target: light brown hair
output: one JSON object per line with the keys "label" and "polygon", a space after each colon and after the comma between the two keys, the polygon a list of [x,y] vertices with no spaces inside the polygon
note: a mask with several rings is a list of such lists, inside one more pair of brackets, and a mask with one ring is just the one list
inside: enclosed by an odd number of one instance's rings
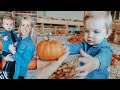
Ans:
{"label": "light brown hair", "polygon": [[[13,20],[14,21],[14,19],[11,14],[9,15],[7,15],[3,17],[3,23],[7,20]],[[14,22],[14,23],[15,23],[16,22]]]}
{"label": "light brown hair", "polygon": [[105,20],[105,24],[107,32],[109,31],[107,30],[112,30],[112,17],[110,12],[108,11],[92,11],[88,13],[87,13],[84,18],[84,25],[86,21],[87,20],[91,18],[95,18],[99,19],[103,18]]}

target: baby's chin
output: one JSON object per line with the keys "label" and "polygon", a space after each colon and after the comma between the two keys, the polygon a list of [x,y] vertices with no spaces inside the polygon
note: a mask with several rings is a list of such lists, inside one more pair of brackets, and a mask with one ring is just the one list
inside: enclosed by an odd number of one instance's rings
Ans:
{"label": "baby's chin", "polygon": [[94,42],[87,42],[89,46],[90,45],[98,45]]}
{"label": "baby's chin", "polygon": [[12,31],[14,29],[5,29],[8,31]]}
{"label": "baby's chin", "polygon": [[96,45],[94,43],[90,43],[86,42],[90,45]]}

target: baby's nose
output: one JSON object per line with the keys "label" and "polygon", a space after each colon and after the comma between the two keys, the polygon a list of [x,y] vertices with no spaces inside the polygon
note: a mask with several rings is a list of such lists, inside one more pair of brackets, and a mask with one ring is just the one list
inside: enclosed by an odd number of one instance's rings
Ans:
{"label": "baby's nose", "polygon": [[88,36],[89,38],[93,37],[93,33],[91,32],[89,32]]}

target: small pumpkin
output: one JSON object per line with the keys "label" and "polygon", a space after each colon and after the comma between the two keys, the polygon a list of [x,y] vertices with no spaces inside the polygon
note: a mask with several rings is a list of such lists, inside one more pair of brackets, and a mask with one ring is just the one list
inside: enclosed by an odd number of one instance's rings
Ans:
{"label": "small pumpkin", "polygon": [[56,40],[51,40],[49,36],[49,33],[48,35],[48,40],[44,40],[38,43],[37,46],[37,55],[41,61],[42,60],[49,61],[56,60],[61,57],[64,53],[64,46],[62,45],[63,44]]}
{"label": "small pumpkin", "polygon": [[116,58],[112,59],[111,64],[111,65],[116,66],[118,63],[118,61]]}
{"label": "small pumpkin", "polygon": [[2,68],[2,61],[0,59],[0,71]]}
{"label": "small pumpkin", "polygon": [[84,41],[84,40],[83,36],[79,35],[76,35],[68,39],[69,42],[74,44],[79,42]]}
{"label": "small pumpkin", "polygon": [[28,66],[28,70],[35,70],[37,66],[37,60],[38,59],[34,58],[30,61],[30,64]]}
{"label": "small pumpkin", "polygon": [[4,60],[1,60],[1,68],[3,69],[6,63]]}
{"label": "small pumpkin", "polygon": [[0,52],[2,49],[2,39],[0,39]]}

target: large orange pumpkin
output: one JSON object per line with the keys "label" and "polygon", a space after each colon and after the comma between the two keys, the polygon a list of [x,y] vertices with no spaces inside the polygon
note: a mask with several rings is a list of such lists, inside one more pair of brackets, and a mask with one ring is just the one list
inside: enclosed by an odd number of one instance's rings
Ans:
{"label": "large orange pumpkin", "polygon": [[64,47],[59,41],[55,40],[48,41],[50,40],[48,39],[49,40],[44,40],[38,43],[37,46],[37,54],[41,61],[42,60],[49,61],[56,60],[61,57],[64,53]]}
{"label": "large orange pumpkin", "polygon": [[37,59],[35,58],[33,58],[28,66],[28,70],[35,70],[37,67]]}
{"label": "large orange pumpkin", "polygon": [[0,52],[2,49],[2,39],[0,39]]}

